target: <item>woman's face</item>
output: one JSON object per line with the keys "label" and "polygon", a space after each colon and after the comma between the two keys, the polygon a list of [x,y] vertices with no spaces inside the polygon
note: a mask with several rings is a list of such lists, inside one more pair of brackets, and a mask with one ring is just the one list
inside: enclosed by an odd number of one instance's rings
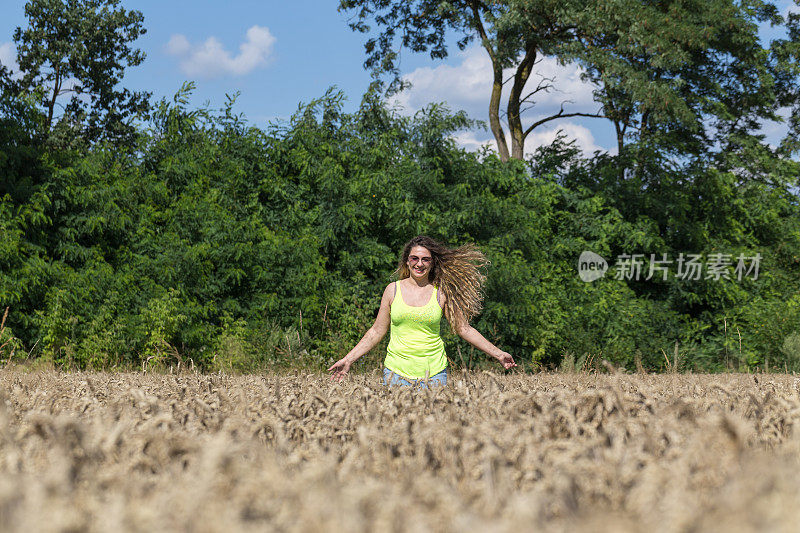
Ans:
{"label": "woman's face", "polygon": [[407,264],[411,276],[415,279],[422,279],[427,278],[433,265],[433,259],[429,250],[421,246],[415,246],[410,249]]}

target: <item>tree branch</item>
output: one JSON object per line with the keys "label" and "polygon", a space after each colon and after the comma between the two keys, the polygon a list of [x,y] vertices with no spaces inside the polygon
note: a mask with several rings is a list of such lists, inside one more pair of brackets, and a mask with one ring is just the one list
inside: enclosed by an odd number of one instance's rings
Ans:
{"label": "tree branch", "polygon": [[472,0],[471,5],[475,27],[482,41],[483,46],[489,55],[493,65],[497,60],[495,54],[489,43],[489,39],[484,27],[483,23],[480,17],[480,13],[478,9],[478,4],[481,3],[477,0]]}
{"label": "tree branch", "polygon": [[596,118],[606,118],[604,114],[598,113],[594,114],[577,112],[571,113],[564,113],[563,106],[558,114],[542,119],[534,123],[524,131],[524,136],[526,136],[537,127],[547,122],[561,118],[577,117]]}
{"label": "tree branch", "polygon": [[54,66],[54,70],[55,76],[54,82],[53,93],[50,101],[48,106],[47,129],[49,131],[51,127],[53,118],[55,103],[56,105],[56,100],[59,95],[61,87],[60,64]]}
{"label": "tree branch", "polygon": [[[534,90],[520,100],[520,104],[525,103],[528,99],[536,94],[541,91],[547,91],[553,88],[553,84],[556,78],[554,77],[542,77],[542,79]],[[547,83],[545,86],[545,81]]]}

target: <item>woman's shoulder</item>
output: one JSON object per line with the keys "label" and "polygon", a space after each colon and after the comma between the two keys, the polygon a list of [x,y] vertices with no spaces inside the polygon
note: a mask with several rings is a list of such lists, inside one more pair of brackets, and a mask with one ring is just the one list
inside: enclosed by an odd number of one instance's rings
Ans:
{"label": "woman's shoulder", "polygon": [[390,305],[392,303],[396,294],[398,282],[390,282],[386,287],[383,293],[383,298],[387,298]]}

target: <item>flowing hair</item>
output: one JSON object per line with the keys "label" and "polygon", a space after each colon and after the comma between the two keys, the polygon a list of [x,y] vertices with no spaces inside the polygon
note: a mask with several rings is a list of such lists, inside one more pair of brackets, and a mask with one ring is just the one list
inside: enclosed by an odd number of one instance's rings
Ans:
{"label": "flowing hair", "polygon": [[416,246],[422,246],[431,253],[432,261],[429,279],[446,297],[444,312],[454,334],[461,327],[467,324],[482,311],[483,295],[482,289],[486,276],[479,270],[490,262],[472,243],[455,248],[450,248],[426,236],[417,236],[405,244],[396,273],[399,280],[411,277],[407,263],[411,249]]}

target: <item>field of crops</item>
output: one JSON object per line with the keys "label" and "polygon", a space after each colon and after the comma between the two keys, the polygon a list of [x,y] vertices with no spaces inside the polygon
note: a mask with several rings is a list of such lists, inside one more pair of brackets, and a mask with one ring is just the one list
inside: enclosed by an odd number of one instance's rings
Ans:
{"label": "field of crops", "polygon": [[429,390],[385,389],[379,385],[377,372],[334,384],[321,375],[255,376],[24,372],[0,369],[0,531],[79,531],[84,530],[185,531],[519,531],[792,531],[800,524],[800,397],[800,379],[783,375],[658,375],[578,374],[503,375],[455,373],[446,388]]}

